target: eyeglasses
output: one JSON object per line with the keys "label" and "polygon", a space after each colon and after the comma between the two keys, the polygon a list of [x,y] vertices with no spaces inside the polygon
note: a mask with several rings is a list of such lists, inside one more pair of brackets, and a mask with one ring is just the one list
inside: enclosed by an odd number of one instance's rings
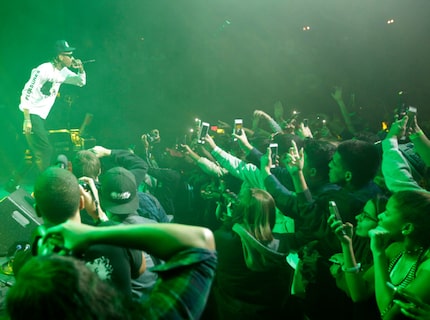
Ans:
{"label": "eyeglasses", "polygon": [[367,218],[368,219],[375,222],[379,222],[380,221],[376,218],[375,218],[370,214],[364,211],[362,212],[357,216],[362,220],[363,220]]}

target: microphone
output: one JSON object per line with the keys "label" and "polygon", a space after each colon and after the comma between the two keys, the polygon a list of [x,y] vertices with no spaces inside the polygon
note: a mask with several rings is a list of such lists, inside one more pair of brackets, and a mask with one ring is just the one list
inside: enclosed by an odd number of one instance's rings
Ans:
{"label": "microphone", "polygon": [[57,156],[57,159],[55,165],[56,166],[63,169],[68,169],[68,161],[67,157],[63,154],[61,154]]}
{"label": "microphone", "polygon": [[81,63],[79,66],[76,62],[76,59],[73,58],[71,67],[74,68],[78,68],[82,65],[84,64],[91,63],[95,62],[97,60],[93,59],[89,60],[81,61]]}

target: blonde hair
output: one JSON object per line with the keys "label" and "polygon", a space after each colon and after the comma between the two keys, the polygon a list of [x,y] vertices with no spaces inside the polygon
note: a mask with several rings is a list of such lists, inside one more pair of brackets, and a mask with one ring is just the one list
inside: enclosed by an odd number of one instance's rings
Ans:
{"label": "blonde hair", "polygon": [[276,209],[275,202],[271,195],[263,189],[251,188],[249,189],[243,189],[239,196],[239,203],[234,211],[234,222],[242,224],[256,239],[262,242],[269,242],[273,240],[272,230],[275,224],[276,214]]}

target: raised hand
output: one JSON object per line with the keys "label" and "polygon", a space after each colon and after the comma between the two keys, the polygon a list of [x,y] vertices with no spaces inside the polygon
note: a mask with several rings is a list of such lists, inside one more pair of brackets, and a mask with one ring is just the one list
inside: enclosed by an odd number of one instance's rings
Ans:
{"label": "raised hand", "polygon": [[368,234],[370,238],[370,246],[373,253],[380,253],[384,252],[386,247],[389,242],[389,238],[390,236],[387,230],[383,228],[378,226],[377,228],[369,230]]}
{"label": "raised hand", "polygon": [[216,144],[212,137],[209,134],[204,137],[203,136],[203,140],[207,143],[205,144],[208,145],[211,149],[215,149],[217,145]]}
{"label": "raised hand", "polygon": [[111,150],[101,146],[95,146],[89,150],[94,153],[98,158],[103,158],[101,157],[109,156],[111,154]]}
{"label": "raised hand", "polygon": [[308,125],[306,127],[302,121],[298,127],[297,127],[295,132],[299,137],[303,139],[308,138],[313,138],[312,132]]}
{"label": "raised hand", "polygon": [[303,170],[304,164],[304,151],[302,147],[299,151],[296,143],[293,139],[292,141],[292,146],[289,150],[286,156],[286,167],[290,174],[295,174]]}
{"label": "raised hand", "polygon": [[53,227],[47,230],[46,234],[43,238],[43,241],[47,241],[45,240],[53,237],[58,239],[62,239],[64,247],[69,250],[74,251],[83,251],[89,244],[89,239],[91,232],[97,228],[85,224],[68,221],[67,222]]}
{"label": "raised hand", "polygon": [[329,226],[336,235],[340,241],[341,242],[346,244],[351,242],[352,241],[353,231],[353,226],[352,224],[348,222],[344,223],[343,222],[338,220],[334,215],[330,215],[327,221]]}
{"label": "raised hand", "polygon": [[395,136],[399,138],[404,136],[406,132],[407,128],[408,116],[406,116],[401,119],[393,122],[387,135],[387,138],[393,137]]}
{"label": "raised hand", "polygon": [[331,95],[335,101],[339,101],[343,99],[342,96],[342,88],[338,86],[335,86],[334,88],[334,92],[331,93]]}
{"label": "raised hand", "polygon": [[232,136],[238,140],[240,146],[243,150],[248,151],[253,149],[253,147],[249,142],[246,135],[245,130],[240,130],[240,132],[238,133],[233,133]]}

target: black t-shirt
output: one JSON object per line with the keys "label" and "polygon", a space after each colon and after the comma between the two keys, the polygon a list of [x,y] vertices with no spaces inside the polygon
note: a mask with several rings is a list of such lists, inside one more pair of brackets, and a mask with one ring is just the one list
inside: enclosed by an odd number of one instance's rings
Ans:
{"label": "black t-shirt", "polygon": [[129,249],[115,246],[99,244],[101,245],[92,245],[86,250],[82,258],[86,263],[86,265],[102,279],[111,283],[119,290],[129,297],[131,294],[131,279],[139,277],[139,270],[143,260],[142,251]]}

